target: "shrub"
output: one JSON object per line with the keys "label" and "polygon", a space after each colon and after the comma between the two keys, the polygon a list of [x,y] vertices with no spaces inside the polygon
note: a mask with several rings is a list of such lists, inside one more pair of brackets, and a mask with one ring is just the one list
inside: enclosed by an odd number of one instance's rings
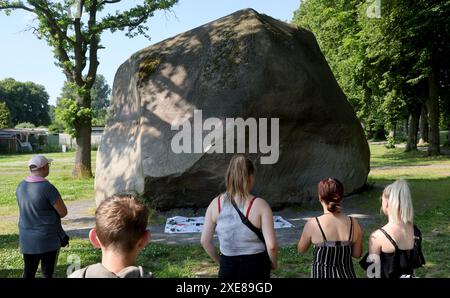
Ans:
{"label": "shrub", "polygon": [[0,128],[5,128],[9,126],[10,124],[10,112],[5,102],[0,102]]}
{"label": "shrub", "polygon": [[24,123],[20,123],[15,126],[15,128],[36,128],[34,124],[29,122],[22,122]]}
{"label": "shrub", "polygon": [[391,149],[395,148],[395,138],[392,136],[389,135],[386,137],[387,141],[386,148]]}

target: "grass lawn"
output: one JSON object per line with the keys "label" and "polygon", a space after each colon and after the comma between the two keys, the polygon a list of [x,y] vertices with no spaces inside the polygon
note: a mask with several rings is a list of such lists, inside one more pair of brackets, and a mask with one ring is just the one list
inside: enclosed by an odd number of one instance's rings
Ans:
{"label": "grass lawn", "polygon": [[[48,178],[61,192],[65,201],[72,201],[80,199],[84,199],[93,197],[94,189],[93,191],[94,179],[75,179],[71,176],[74,160],[74,152],[68,152],[64,153],[53,153],[45,154],[46,157],[54,159],[50,169],[50,174]],[[27,162],[34,154],[20,154],[16,155],[0,155],[0,216],[9,215],[18,213],[18,209],[15,196],[15,189],[20,181],[29,174]],[[95,171],[95,165],[96,151],[91,151],[93,171]]]}
{"label": "grass lawn", "polygon": [[[422,152],[404,153],[402,149],[387,149],[381,145],[371,145],[371,171],[368,181],[368,189],[362,193],[347,199],[344,206],[362,211],[360,213],[379,214],[379,197],[384,186],[401,177],[408,179],[412,190],[415,212],[415,223],[421,228],[424,238],[423,247],[427,265],[417,271],[419,277],[450,277],[448,246],[450,227],[448,215],[450,214],[450,156],[424,157]],[[141,254],[138,261],[145,269],[153,272],[158,277],[208,277],[217,275],[218,266],[211,261],[199,245],[168,245],[152,243]],[[73,153],[47,154],[55,160],[51,170],[58,171],[58,175],[51,175],[50,179],[64,193],[66,201],[92,197],[93,189],[93,180],[73,180],[70,175]],[[16,185],[26,173],[23,164],[30,158],[24,154],[14,156],[0,156],[1,172],[0,216],[17,212],[14,194]],[[22,259],[18,252],[17,224],[0,224],[0,251],[0,277],[19,277],[22,272]],[[279,268],[273,272],[274,277],[308,277],[310,273],[311,250],[305,255],[298,254],[294,246],[280,248],[279,261]],[[70,247],[61,249],[56,276],[65,277],[70,258],[76,255],[80,257],[82,266],[100,261],[99,251],[93,249],[87,240],[72,239]],[[370,232],[384,224],[385,218],[378,215],[371,229],[364,231],[364,250],[367,251],[367,240]],[[363,277],[364,273],[355,260],[355,266],[358,277]]]}

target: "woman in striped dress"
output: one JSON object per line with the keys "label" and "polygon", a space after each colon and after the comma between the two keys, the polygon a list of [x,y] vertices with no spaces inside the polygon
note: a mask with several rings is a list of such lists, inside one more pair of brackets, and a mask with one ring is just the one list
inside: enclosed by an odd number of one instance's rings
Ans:
{"label": "woman in striped dress", "polygon": [[344,192],[343,185],[338,179],[328,178],[319,182],[318,189],[319,200],[323,208],[323,215],[311,219],[306,223],[302,234],[298,244],[298,252],[305,253],[313,243],[314,247],[311,271],[311,277],[316,278],[356,278],[351,257],[360,258],[362,251],[362,230],[357,220],[344,214],[341,209],[341,205]]}

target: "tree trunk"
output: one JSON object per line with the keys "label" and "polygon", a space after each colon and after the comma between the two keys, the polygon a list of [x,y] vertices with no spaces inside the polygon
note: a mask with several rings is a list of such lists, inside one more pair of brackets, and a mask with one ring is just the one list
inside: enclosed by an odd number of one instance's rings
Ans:
{"label": "tree trunk", "polygon": [[[72,175],[79,178],[92,177],[91,160],[91,141],[92,119],[86,117],[81,119],[76,128],[77,135],[76,138],[76,142],[77,146],[76,149],[75,162]],[[90,107],[91,103],[90,92],[86,92],[86,94],[82,100],[82,107]]]}
{"label": "tree trunk", "polygon": [[446,119],[447,125],[447,130],[448,130],[444,147],[450,148],[450,99],[447,99],[447,112],[446,110],[447,115]]}
{"label": "tree trunk", "polygon": [[449,147],[450,149],[450,116],[449,118],[447,127],[448,131],[447,136],[446,147]]}
{"label": "tree trunk", "polygon": [[405,137],[405,139],[408,135],[409,131],[409,123],[410,125],[409,121],[410,121],[408,116],[407,118],[403,119],[403,125],[402,138]]}
{"label": "tree trunk", "polygon": [[428,143],[428,132],[429,128],[428,121],[428,112],[426,106],[427,105],[422,105],[422,109],[420,119],[420,137],[419,144],[422,145],[426,143]]}
{"label": "tree trunk", "polygon": [[397,136],[397,124],[395,123],[391,126],[393,127],[389,130],[389,134],[388,132],[389,137],[391,137],[395,139]]}
{"label": "tree trunk", "polygon": [[439,119],[440,115],[439,110],[439,104],[437,83],[435,77],[433,73],[431,73],[429,79],[429,96],[427,100],[427,107],[429,115],[428,114],[429,120],[428,118],[429,124],[429,138],[428,155],[432,156],[440,154],[440,138]]}
{"label": "tree trunk", "polygon": [[77,131],[76,143],[77,145],[76,150],[75,163],[73,171],[73,176],[78,177],[92,177],[91,162],[91,123],[86,123],[80,127]]}
{"label": "tree trunk", "polygon": [[417,149],[417,136],[419,125],[419,121],[421,112],[420,108],[415,110],[411,111],[411,115],[409,119],[409,126],[408,137],[406,146],[405,151],[416,151]]}

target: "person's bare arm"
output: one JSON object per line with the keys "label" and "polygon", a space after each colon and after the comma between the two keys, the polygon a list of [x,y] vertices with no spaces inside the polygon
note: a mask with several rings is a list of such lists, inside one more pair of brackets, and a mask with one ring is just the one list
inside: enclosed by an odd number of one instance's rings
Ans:
{"label": "person's bare arm", "polygon": [[56,201],[53,206],[61,218],[65,217],[67,214],[68,213],[67,208],[64,202],[60,196]]}
{"label": "person's bare arm", "polygon": [[355,258],[360,258],[362,253],[363,248],[362,245],[362,239],[363,237],[362,230],[358,222],[355,218],[353,218],[354,226],[353,238],[354,240],[352,247],[352,256]]}
{"label": "person's bare arm", "polygon": [[201,236],[201,244],[204,249],[207,253],[214,261],[219,262],[220,259],[212,240],[214,235],[216,224],[213,219],[213,212],[212,208],[215,208],[212,206],[216,205],[217,207],[217,200],[213,200],[209,206],[206,212],[205,217],[205,221],[203,229]]}
{"label": "person's bare arm", "polygon": [[310,220],[308,220],[305,225],[303,229],[303,231],[298,244],[297,246],[298,252],[303,253],[307,252],[312,243],[312,233],[311,228],[312,230],[312,225]]}
{"label": "person's bare arm", "polygon": [[267,202],[261,199],[260,202],[262,210],[261,219],[261,227],[265,242],[267,251],[271,261],[271,268],[276,270],[277,266],[278,248],[274,227],[272,210],[271,209]]}
{"label": "person's bare arm", "polygon": [[380,255],[381,251],[381,240],[378,231],[374,231],[369,238],[369,254],[371,254]]}

